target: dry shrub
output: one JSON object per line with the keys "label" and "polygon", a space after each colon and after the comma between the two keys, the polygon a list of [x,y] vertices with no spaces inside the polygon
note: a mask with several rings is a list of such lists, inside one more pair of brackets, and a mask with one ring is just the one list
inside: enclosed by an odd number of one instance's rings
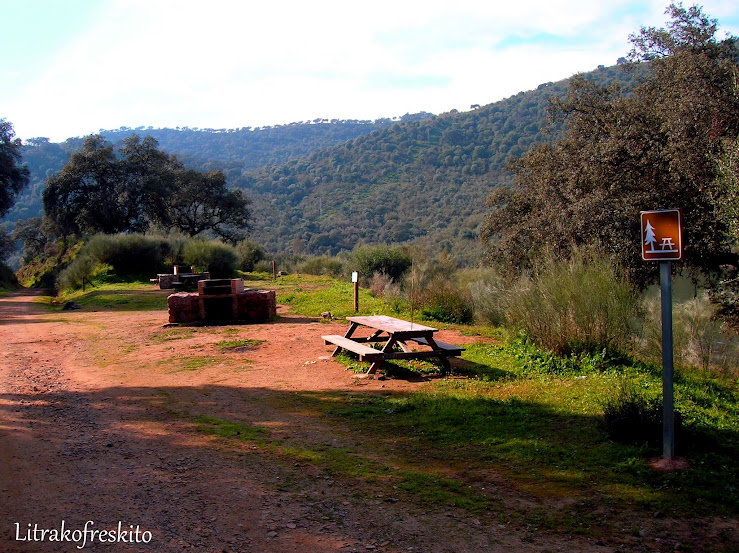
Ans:
{"label": "dry shrub", "polygon": [[626,349],[630,345],[634,320],[637,313],[637,303],[635,291],[609,258],[596,249],[575,249],[570,260],[559,260],[549,257],[542,260],[533,275],[522,277],[511,289],[506,302],[506,318],[510,325],[521,330],[538,345],[558,354],[568,354],[574,350],[613,349]]}

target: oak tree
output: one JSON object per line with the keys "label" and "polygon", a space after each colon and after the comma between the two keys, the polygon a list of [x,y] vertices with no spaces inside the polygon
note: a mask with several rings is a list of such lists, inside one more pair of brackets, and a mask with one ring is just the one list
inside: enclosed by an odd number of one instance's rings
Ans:
{"label": "oak tree", "polygon": [[685,264],[712,275],[724,264],[734,261],[726,219],[721,216],[722,192],[715,184],[717,168],[715,161],[725,139],[739,135],[739,97],[736,93],[737,59],[736,40],[732,37],[720,41],[715,38],[717,24],[698,9],[672,5],[667,9],[672,19],[666,29],[644,28],[630,38],[634,47],[630,55],[631,66],[649,63],[651,72],[629,95],[616,86],[602,87],[583,77],[574,79],[566,97],[552,102],[552,116],[567,128],[562,139],[536,146],[513,164],[514,186],[495,191],[488,201],[491,209],[482,231],[492,257],[520,271],[530,267],[539,251],[549,250],[566,258],[573,245],[599,243],[605,253],[617,258],[638,285],[648,285],[647,274],[655,268],[640,261],[640,210],[681,207],[684,215]]}

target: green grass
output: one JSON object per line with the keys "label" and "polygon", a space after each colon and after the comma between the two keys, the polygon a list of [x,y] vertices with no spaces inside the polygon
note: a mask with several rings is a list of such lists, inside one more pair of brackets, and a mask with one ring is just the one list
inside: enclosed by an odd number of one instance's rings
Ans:
{"label": "green grass", "polygon": [[359,427],[371,424],[374,432],[386,436],[405,436],[408,445],[436,459],[465,466],[466,471],[482,470],[487,465],[493,466],[518,487],[538,495],[564,497],[596,497],[607,504],[631,505],[672,513],[739,514],[739,468],[734,460],[739,454],[739,414],[736,382],[718,382],[694,373],[683,373],[676,381],[676,402],[685,423],[684,433],[678,437],[678,454],[688,457],[693,466],[689,471],[664,474],[649,468],[647,460],[662,453],[645,445],[636,446],[613,443],[602,427],[602,402],[626,375],[644,389],[659,393],[661,382],[656,368],[634,362],[630,365],[604,364],[596,359],[559,360],[547,368],[541,359],[522,353],[520,343],[504,345],[475,345],[468,348],[463,357],[471,363],[469,378],[441,381],[416,393],[399,395],[377,395],[359,394],[332,398],[333,407],[322,409]]}
{"label": "green grass", "polygon": [[177,328],[173,328],[157,332],[151,335],[150,340],[157,343],[161,343],[176,340],[192,338],[198,331],[198,329],[185,327],[181,327]]}
{"label": "green grass", "polygon": [[235,340],[224,340],[217,343],[215,345],[224,351],[227,350],[232,350],[236,349],[240,350],[245,349],[252,349],[260,345],[265,342],[265,340],[249,339],[239,339]]}
{"label": "green grass", "polygon": [[[320,316],[322,312],[330,311],[334,317],[343,317],[355,315],[353,304],[353,285],[349,282],[345,283],[336,281],[327,277],[310,277],[314,280],[320,278],[321,286],[308,288],[298,284],[278,290],[277,299],[278,303],[290,306],[293,313],[316,317]],[[360,310],[358,314],[366,315],[373,314],[390,314],[391,310],[383,299],[373,297],[367,289],[360,289],[359,302]]]}
{"label": "green grass", "polygon": [[80,290],[70,291],[60,294],[56,299],[60,308],[67,302],[72,301],[83,308],[90,310],[148,311],[161,310],[166,313],[167,307],[167,297],[170,292],[154,289],[151,284],[142,282],[134,283],[111,283],[101,284],[94,287],[87,287],[85,291]]}
{"label": "green grass", "polygon": [[192,357],[188,358],[184,358],[173,360],[168,360],[162,363],[170,367],[174,367],[173,369],[166,372],[166,374],[173,374],[183,372],[191,372],[201,370],[212,364],[218,362],[215,359],[207,357]]}
{"label": "green grass", "polygon": [[229,439],[235,439],[242,442],[251,442],[263,444],[269,436],[269,431],[263,428],[206,416],[198,416],[193,418],[197,431],[209,435]]}

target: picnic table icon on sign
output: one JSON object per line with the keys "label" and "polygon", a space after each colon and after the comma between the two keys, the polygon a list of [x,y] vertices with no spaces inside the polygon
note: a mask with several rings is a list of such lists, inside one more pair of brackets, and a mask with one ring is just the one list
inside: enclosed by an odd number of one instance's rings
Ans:
{"label": "picnic table icon on sign", "polygon": [[681,261],[683,256],[682,235],[682,214],[680,209],[669,209],[671,210],[647,211],[641,211],[642,247],[642,258],[646,261]]}

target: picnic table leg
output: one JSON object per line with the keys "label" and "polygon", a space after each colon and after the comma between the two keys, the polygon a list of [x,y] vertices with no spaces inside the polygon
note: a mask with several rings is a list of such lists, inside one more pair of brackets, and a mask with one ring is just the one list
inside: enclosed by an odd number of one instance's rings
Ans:
{"label": "picnic table leg", "polygon": [[443,377],[447,375],[451,372],[451,366],[444,350],[438,346],[434,340],[432,335],[430,334],[425,337],[428,344],[434,352],[438,353],[439,358],[442,365],[442,369],[441,373]]}
{"label": "picnic table leg", "polygon": [[[393,346],[396,342],[396,338],[391,334],[388,341],[385,345],[382,350],[383,354],[392,351]],[[382,360],[377,361],[373,362],[366,374],[374,374],[381,365],[382,364]]]}
{"label": "picnic table leg", "polygon": [[[350,338],[353,334],[356,329],[359,325],[358,323],[352,321],[349,328],[345,334],[344,337],[346,338]],[[335,357],[340,353],[343,348],[339,346],[337,346],[334,350],[331,356],[331,357]]]}

